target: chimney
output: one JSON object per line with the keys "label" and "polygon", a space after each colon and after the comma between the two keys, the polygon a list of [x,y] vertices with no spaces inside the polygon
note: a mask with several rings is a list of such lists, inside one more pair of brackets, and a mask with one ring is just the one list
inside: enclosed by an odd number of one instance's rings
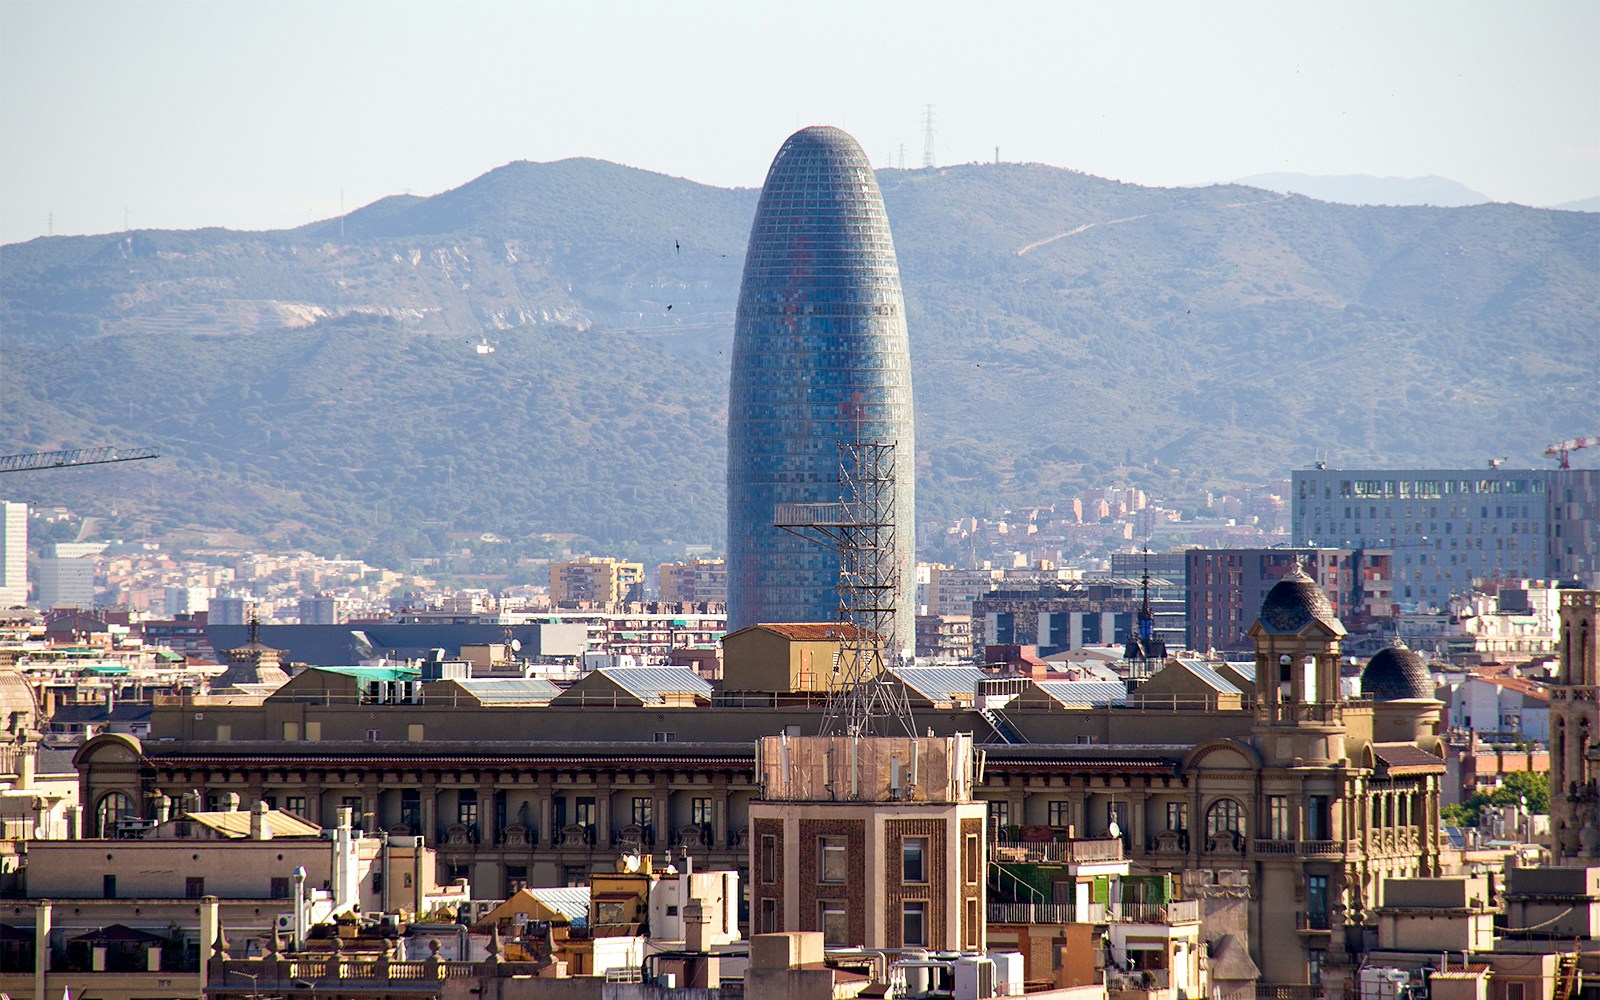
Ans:
{"label": "chimney", "polygon": [[267,803],[259,800],[251,811],[250,818],[250,840],[263,841],[272,839],[273,835]]}
{"label": "chimney", "polygon": [[235,812],[239,811],[241,800],[239,792],[231,791],[224,794],[222,798],[223,804],[223,811],[230,812]]}

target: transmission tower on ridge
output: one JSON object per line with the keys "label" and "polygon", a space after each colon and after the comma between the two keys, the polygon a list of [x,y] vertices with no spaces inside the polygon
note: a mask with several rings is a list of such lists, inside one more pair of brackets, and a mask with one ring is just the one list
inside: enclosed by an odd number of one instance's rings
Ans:
{"label": "transmission tower on ridge", "polygon": [[836,682],[829,688],[822,735],[850,736],[917,735],[905,690],[885,675],[883,648],[894,636],[897,594],[901,583],[895,541],[895,443],[865,442],[839,442],[841,498],[837,503],[778,504],[774,525],[839,553],[839,619],[848,626],[841,642],[841,660]]}
{"label": "transmission tower on ridge", "polygon": [[924,116],[924,143],[923,164],[924,168],[931,168],[935,166],[935,117],[932,104],[927,104],[925,108]]}

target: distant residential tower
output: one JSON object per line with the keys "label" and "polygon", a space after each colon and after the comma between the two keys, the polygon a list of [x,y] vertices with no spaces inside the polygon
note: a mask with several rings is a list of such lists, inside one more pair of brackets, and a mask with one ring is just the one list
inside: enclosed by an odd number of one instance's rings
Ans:
{"label": "distant residential tower", "polygon": [[769,168],[751,231],[736,322],[729,408],[727,589],[730,632],[758,623],[824,621],[838,618],[839,556],[773,526],[778,503],[826,503],[840,500],[840,441],[894,443],[896,476],[895,525],[900,580],[891,650],[911,648],[914,636],[914,443],[908,336],[898,266],[879,187],[867,157],[852,137],[834,127],[808,127],[789,137]]}

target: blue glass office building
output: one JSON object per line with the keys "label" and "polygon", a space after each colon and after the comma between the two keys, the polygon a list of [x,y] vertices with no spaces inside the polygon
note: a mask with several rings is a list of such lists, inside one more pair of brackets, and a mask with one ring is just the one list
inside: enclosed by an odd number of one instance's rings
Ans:
{"label": "blue glass office building", "polygon": [[896,444],[896,543],[901,567],[893,650],[911,648],[914,636],[914,443],[908,336],[897,261],[879,187],[868,159],[851,136],[834,127],[810,127],[793,134],[782,146],[769,169],[751,230],[736,321],[729,408],[727,576],[729,631],[762,622],[828,621],[837,619],[839,562],[835,553],[773,527],[776,504],[832,502],[839,500],[839,441],[861,440]]}

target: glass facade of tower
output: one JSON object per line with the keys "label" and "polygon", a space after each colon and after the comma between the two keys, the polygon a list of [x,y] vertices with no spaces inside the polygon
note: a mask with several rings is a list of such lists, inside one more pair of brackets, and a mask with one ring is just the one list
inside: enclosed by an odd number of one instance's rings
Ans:
{"label": "glass facade of tower", "polygon": [[763,622],[829,621],[838,618],[838,554],[773,527],[776,504],[839,501],[839,443],[858,439],[896,444],[896,540],[901,575],[893,650],[911,647],[914,636],[914,441],[908,338],[898,266],[879,187],[867,157],[849,134],[832,127],[809,127],[793,135],[782,146],[769,169],[751,231],[736,321],[729,408],[727,578],[729,631]]}

